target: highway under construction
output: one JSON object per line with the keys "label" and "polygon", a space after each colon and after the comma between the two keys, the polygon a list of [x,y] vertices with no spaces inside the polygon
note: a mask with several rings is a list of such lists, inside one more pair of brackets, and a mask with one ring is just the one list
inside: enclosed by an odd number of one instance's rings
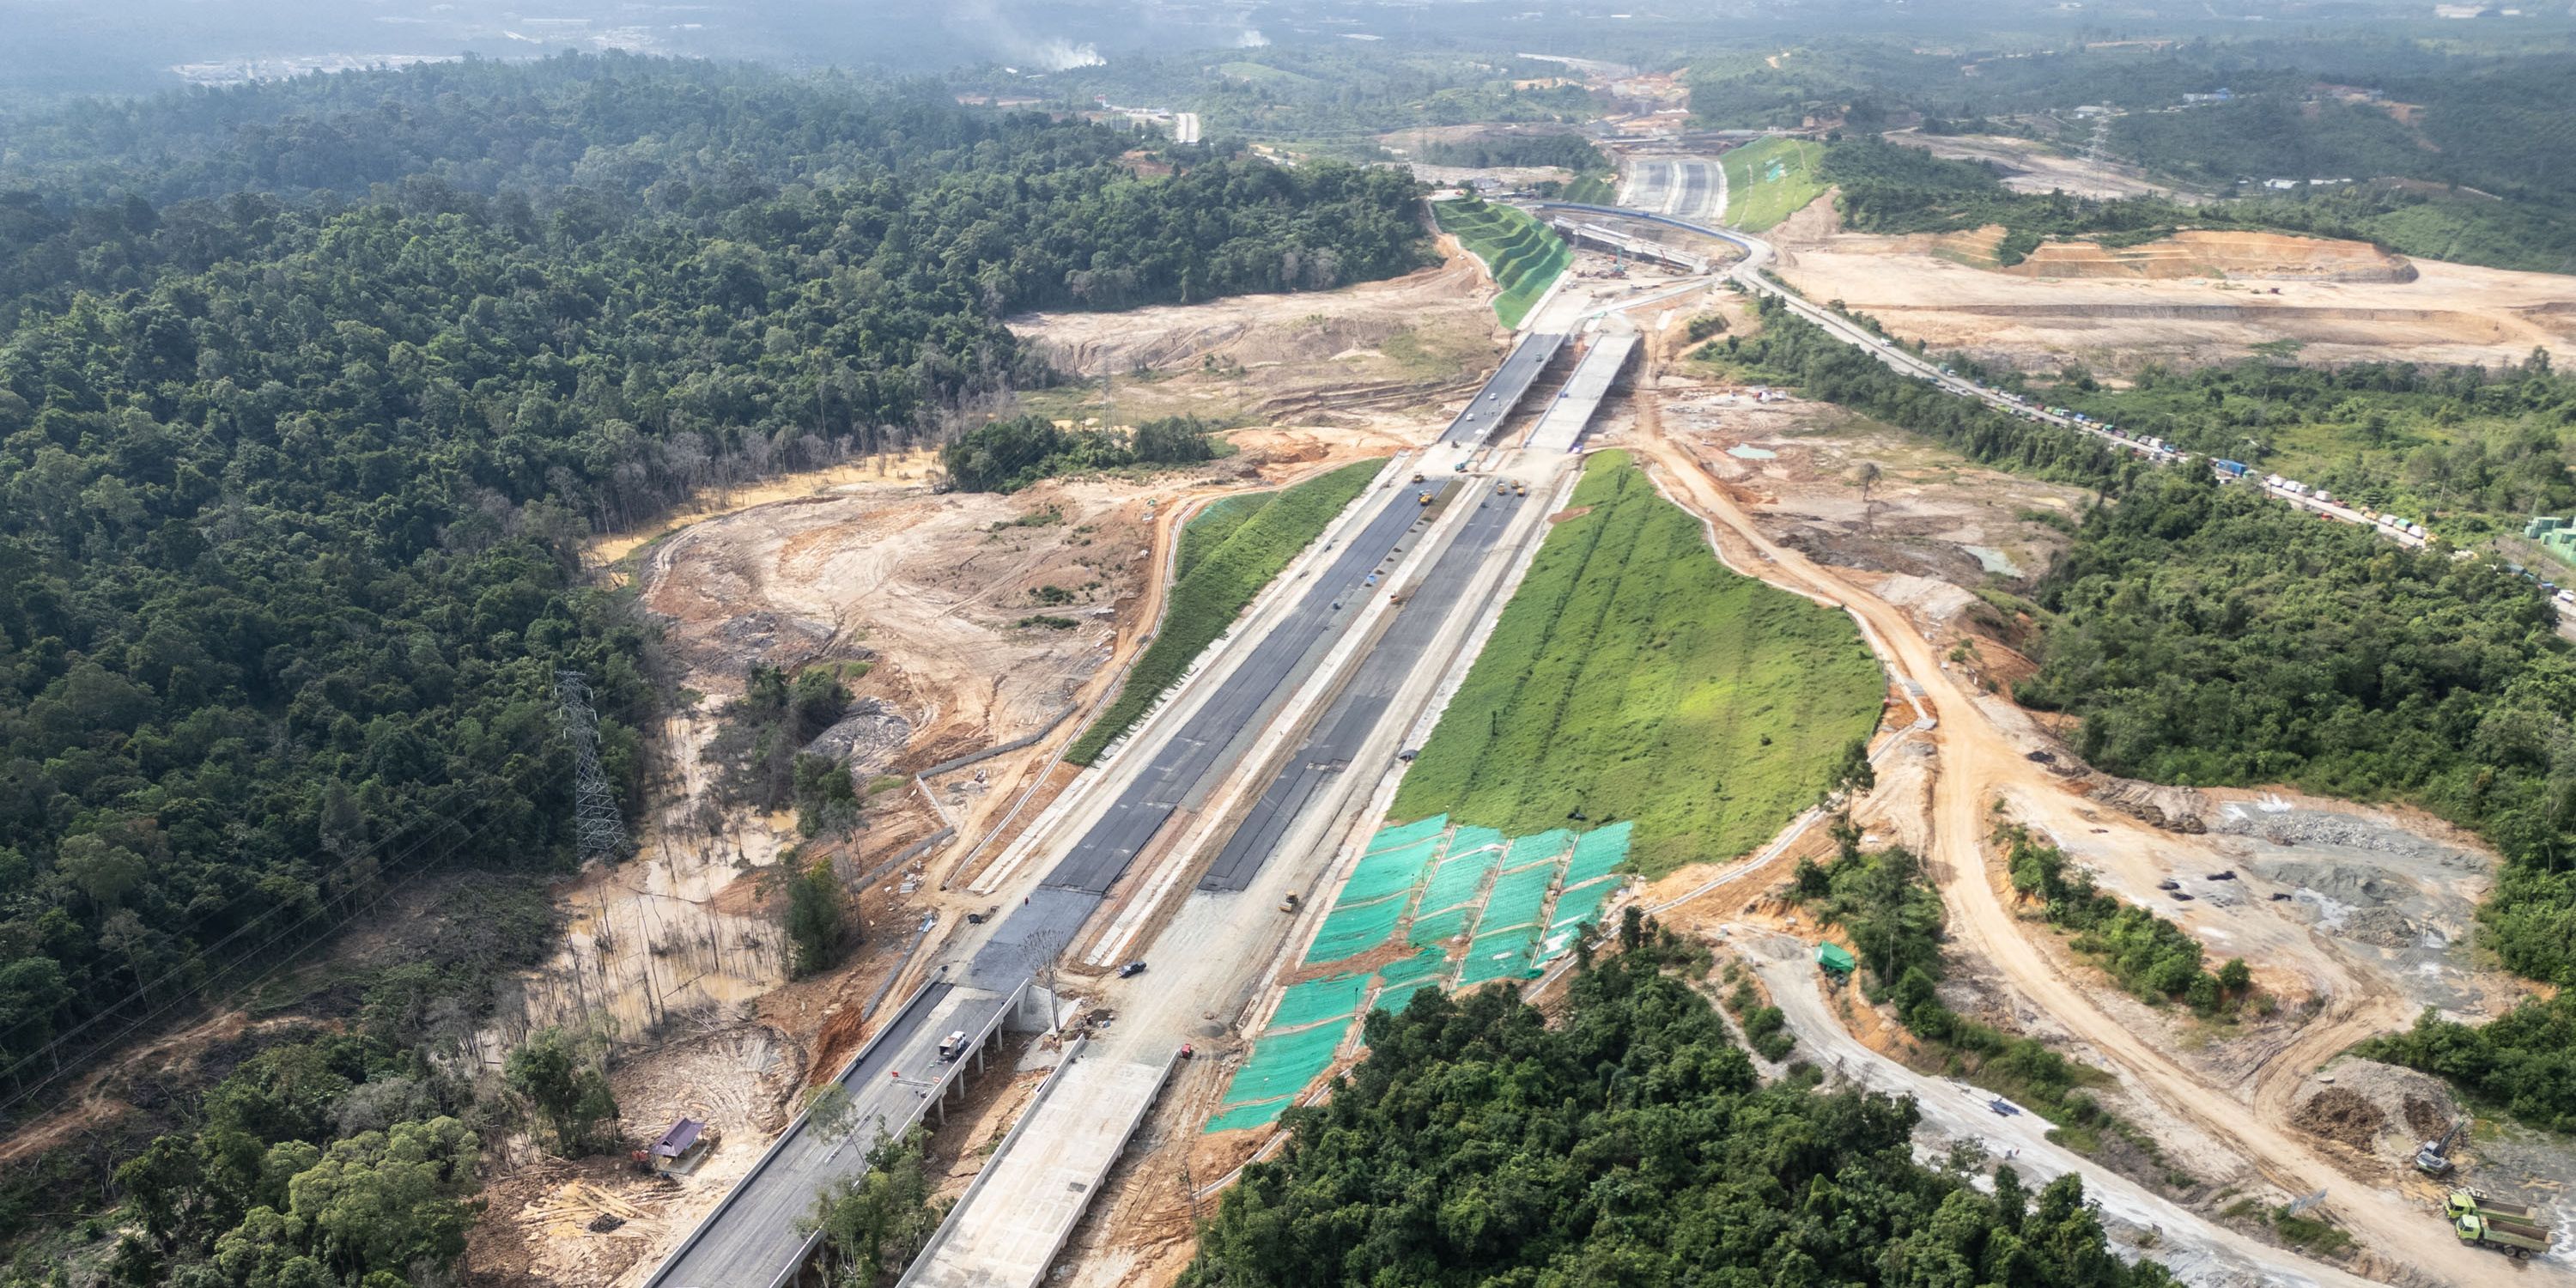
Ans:
{"label": "highway under construction", "polygon": [[1577,447],[1634,341],[1525,334],[1430,447],[1398,456],[1141,723],[1066,791],[972,883],[1006,910],[948,940],[929,981],[894,1008],[836,1081],[850,1092],[855,1130],[826,1134],[801,1117],[644,1282],[659,1288],[788,1284],[799,1274],[815,1241],[797,1228],[823,1186],[864,1169],[865,1141],[935,1117],[976,1061],[941,1059],[941,1045],[960,1033],[973,1054],[1010,1027],[1050,1028],[1055,1000],[1035,983],[1058,958],[1104,967],[1140,961],[1150,973],[1121,996],[1115,1033],[1078,1040],[905,1280],[925,1284],[1035,1284],[1087,1205],[1063,1197],[1095,1189],[1164,1085],[1181,1046],[1206,1037],[1204,1015],[1240,1012],[1262,982],[1265,967],[1298,924],[1276,909],[1324,884],[1341,853],[1332,838],[1366,822],[1370,795],[1474,632],[1544,536],[1545,517],[1569,484]]}

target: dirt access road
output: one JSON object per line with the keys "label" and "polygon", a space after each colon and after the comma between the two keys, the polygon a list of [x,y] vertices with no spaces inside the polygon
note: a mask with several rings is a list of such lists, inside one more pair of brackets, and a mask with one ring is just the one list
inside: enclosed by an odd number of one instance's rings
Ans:
{"label": "dirt access road", "polygon": [[2162,1236],[2149,1252],[2189,1282],[2259,1282],[2337,1288],[2364,1288],[2370,1281],[2327,1267],[2282,1265],[2291,1259],[2280,1250],[2175,1208],[2171,1202],[2047,1140],[2052,1125],[2034,1114],[1996,1115],[1988,1106],[1995,1096],[1953,1081],[1920,1074],[1854,1039],[1820,987],[1821,975],[1808,963],[1805,943],[1793,937],[1747,927],[1729,936],[1752,964],[1800,1042],[1798,1056],[1870,1090],[1914,1097],[1926,1129],[1946,1139],[1979,1142],[1999,1161],[2010,1151],[2010,1164],[2041,1184],[2070,1172],[2081,1175],[2088,1196],[2113,1221]]}
{"label": "dirt access road", "polygon": [[[2266,1181],[2293,1195],[2327,1189],[2326,1207],[2365,1250],[2362,1268],[2373,1277],[2396,1283],[2476,1285],[2503,1281],[2569,1282],[2572,1277],[2553,1265],[2515,1262],[2459,1243],[2436,1213],[2388,1193],[2385,1178],[2356,1180],[2287,1127],[2286,1100],[2306,1070],[2359,1037],[2403,1023],[2403,1006],[2386,997],[2355,1000],[2309,1026],[2258,1075],[2251,1104],[2238,1089],[2212,1085],[2105,1010],[2024,932],[1986,855],[1990,802],[2007,796],[2026,809],[2066,795],[1956,679],[1900,609],[1764,534],[1747,511],[1705,472],[1687,448],[1666,437],[1651,410],[1640,419],[1638,448],[1673,499],[1715,521],[1730,565],[1775,585],[1828,599],[1852,612],[1891,673],[1918,686],[1940,723],[1929,736],[1938,752],[1928,864],[1941,889],[1955,946],[1989,963],[2033,1002],[2169,1112],[2238,1147]],[[2060,830],[2073,820],[2043,815],[2031,822]]]}

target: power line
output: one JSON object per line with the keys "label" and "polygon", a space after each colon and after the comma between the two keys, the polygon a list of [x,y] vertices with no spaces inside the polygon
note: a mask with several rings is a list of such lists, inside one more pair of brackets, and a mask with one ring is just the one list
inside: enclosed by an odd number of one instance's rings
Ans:
{"label": "power line", "polygon": [[579,671],[558,669],[555,674],[555,691],[564,728],[575,754],[575,787],[574,828],[583,862],[595,859],[613,862],[628,851],[622,816],[598,755],[597,718],[590,701],[585,674]]}
{"label": "power line", "polygon": [[[116,1034],[93,1045],[85,1056],[111,1048],[187,1003],[202,999],[217,981],[255,959],[337,905],[346,905],[364,892],[353,887],[321,903],[247,953],[218,968],[202,984],[186,989],[128,1024]],[[24,1084],[0,1100],[0,1113],[16,1107],[79,1066],[79,1058],[67,1069],[58,1055],[59,1048],[89,1028],[106,1020],[125,1005],[144,996],[138,992],[90,1018],[75,1028],[0,1070],[0,1078],[15,1079],[31,1062],[55,1053],[55,1068],[31,1083]],[[264,971],[225,994],[226,1001],[269,977],[328,936],[315,934]],[[425,862],[369,897],[366,908],[340,919],[332,929],[338,930],[435,865]],[[434,857],[444,859],[498,826],[504,816],[493,813],[475,830],[453,839]],[[397,858],[398,863],[433,842],[435,837],[423,836]]]}

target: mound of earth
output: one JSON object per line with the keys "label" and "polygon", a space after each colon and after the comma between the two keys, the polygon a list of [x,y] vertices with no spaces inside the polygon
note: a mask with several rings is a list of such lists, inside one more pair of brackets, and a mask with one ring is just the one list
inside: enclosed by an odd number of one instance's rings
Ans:
{"label": "mound of earth", "polygon": [[2363,1150],[2369,1150],[2387,1121],[2387,1115],[2366,1097],[2346,1087],[2331,1086],[2299,1104],[2292,1113],[2292,1122],[2303,1130]]}
{"label": "mound of earth", "polygon": [[1938,256],[1998,272],[2028,278],[2091,278],[2149,280],[2209,278],[2396,283],[2414,282],[2418,274],[2413,262],[2367,243],[2246,231],[2190,230],[2134,246],[2108,247],[2088,240],[2052,241],[2041,244],[2017,265],[2001,267],[1996,250],[2006,231],[1998,225],[1933,237],[1925,249]]}
{"label": "mound of earth", "polygon": [[2293,1126],[2394,1163],[2410,1158],[2421,1142],[2441,1136],[2461,1114],[2447,1086],[2437,1078],[2409,1069],[2368,1060],[2345,1059],[2313,1077],[2301,1088],[2290,1116]]}

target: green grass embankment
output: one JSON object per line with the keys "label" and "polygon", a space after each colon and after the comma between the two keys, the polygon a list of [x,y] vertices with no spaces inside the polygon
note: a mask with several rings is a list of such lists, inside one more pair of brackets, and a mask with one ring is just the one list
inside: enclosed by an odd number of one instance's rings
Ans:
{"label": "green grass embankment", "polygon": [[1184,578],[1211,552],[1221,545],[1279,494],[1269,491],[1238,494],[1218,499],[1205,506],[1185,524],[1180,535],[1175,559],[1174,578]]}
{"label": "green grass embankment", "polygon": [[1726,224],[1752,233],[1767,230],[1819,197],[1826,188],[1817,172],[1824,153],[1823,145],[1804,139],[1773,137],[1724,153],[1721,159],[1728,185],[1728,203],[1723,217]]}
{"label": "green grass embankment", "polygon": [[1435,217],[1443,231],[1458,237],[1462,245],[1485,262],[1500,291],[1493,307],[1504,326],[1516,328],[1553,281],[1572,264],[1573,250],[1562,238],[1523,211],[1470,199],[1433,203]]}
{"label": "green grass embankment", "polygon": [[1232,530],[1193,559],[1186,527],[1180,557],[1190,560],[1188,569],[1172,585],[1162,629],[1136,662],[1115,699],[1069,748],[1066,759],[1077,765],[1093,764],[1107,744],[1132,726],[1163,691],[1180,678],[1195,658],[1234,622],[1245,606],[1363,490],[1384,466],[1383,461],[1357,462],[1282,491],[1231,525]]}
{"label": "green grass embankment", "polygon": [[1660,497],[1622,451],[1595,455],[1572,499],[1578,515],[1558,523],[1400,788],[1390,815],[1399,822],[1440,813],[1516,835],[1634,820],[1633,864],[1651,877],[1697,860],[1729,858],[1758,846],[1815,798],[1851,740],[1868,735],[1878,717],[1886,680],[1847,615],[1728,571],[1715,557],[1696,518]]}

